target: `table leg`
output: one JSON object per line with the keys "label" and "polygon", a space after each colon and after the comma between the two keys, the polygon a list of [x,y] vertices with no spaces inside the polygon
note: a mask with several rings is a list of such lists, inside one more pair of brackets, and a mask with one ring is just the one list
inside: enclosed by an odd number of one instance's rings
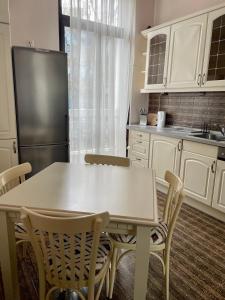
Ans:
{"label": "table leg", "polygon": [[146,226],[142,226],[140,225],[138,226],[137,227],[137,231],[136,252],[135,270],[134,295],[134,300],[144,300],[146,299],[147,287],[148,273],[149,267],[149,262],[150,234],[150,227]]}
{"label": "table leg", "polygon": [[19,291],[18,278],[17,273],[16,250],[16,244],[15,237],[14,224],[8,217],[6,212],[0,210],[0,260],[1,268],[3,283],[4,288],[5,300],[20,300]]}

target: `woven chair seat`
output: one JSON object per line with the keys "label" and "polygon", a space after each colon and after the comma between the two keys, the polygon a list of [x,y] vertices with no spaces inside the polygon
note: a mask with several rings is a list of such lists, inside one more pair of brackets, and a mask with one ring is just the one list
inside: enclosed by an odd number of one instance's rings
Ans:
{"label": "woven chair seat", "polygon": [[[162,221],[160,221],[158,226],[153,228],[152,228],[150,236],[150,243],[155,245],[159,245],[165,242],[168,232],[168,226]],[[114,241],[122,243],[132,244],[136,244],[136,237],[135,235],[121,234],[110,234],[110,236]]]}
{"label": "woven chair seat", "polygon": [[23,223],[15,223],[15,227],[13,228],[15,228],[15,232],[19,234],[27,234],[27,230],[25,228]]}
{"label": "woven chair seat", "polygon": [[[76,235],[73,242],[79,246],[75,248],[75,270],[71,270],[71,238],[64,234],[64,249],[65,255],[67,259],[65,266],[66,272],[66,280],[88,280],[89,276],[90,263],[92,252],[91,254],[92,244],[93,238],[91,233],[87,233],[86,236],[85,250],[84,267],[84,271],[83,278],[80,278],[80,267],[83,263],[80,258],[80,239],[82,238],[78,235]],[[112,250],[112,245],[110,240],[106,234],[101,234],[100,241],[97,253],[96,267],[95,276],[97,276],[104,266]],[[62,266],[59,248],[59,241],[56,233],[54,237],[55,245],[55,265],[56,263],[57,274],[54,273],[54,260],[52,257],[51,251],[49,246],[47,246],[48,252],[48,258],[50,266],[51,274],[52,278],[57,277],[58,279],[62,279]]]}

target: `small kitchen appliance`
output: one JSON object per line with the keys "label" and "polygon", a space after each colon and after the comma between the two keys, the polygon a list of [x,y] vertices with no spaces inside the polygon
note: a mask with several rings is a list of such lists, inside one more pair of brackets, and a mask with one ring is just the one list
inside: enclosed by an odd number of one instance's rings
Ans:
{"label": "small kitchen appliance", "polygon": [[157,126],[158,128],[162,128],[165,127],[166,119],[166,112],[164,111],[158,111],[158,117]]}

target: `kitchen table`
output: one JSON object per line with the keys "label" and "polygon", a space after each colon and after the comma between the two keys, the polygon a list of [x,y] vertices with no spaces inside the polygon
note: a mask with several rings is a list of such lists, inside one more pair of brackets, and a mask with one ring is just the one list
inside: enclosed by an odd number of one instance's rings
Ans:
{"label": "kitchen table", "polygon": [[143,169],[128,167],[85,165],[81,165],[66,163],[55,163],[10,191],[0,198],[0,255],[2,276],[6,300],[19,300],[19,290],[16,259],[16,250],[14,228],[14,223],[19,220],[21,207],[26,207],[52,215],[86,215],[99,212],[108,211],[110,215],[110,222],[106,229],[108,232],[127,233],[131,230],[136,230],[137,234],[137,242],[135,266],[134,287],[134,300],[143,300],[146,298],[149,258],[150,232],[150,227],[158,224],[157,202],[154,173],[152,169]]}

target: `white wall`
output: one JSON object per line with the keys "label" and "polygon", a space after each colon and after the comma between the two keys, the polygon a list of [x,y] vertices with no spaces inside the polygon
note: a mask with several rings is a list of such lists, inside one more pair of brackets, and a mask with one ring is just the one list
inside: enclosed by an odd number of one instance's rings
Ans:
{"label": "white wall", "polygon": [[182,17],[189,14],[194,13],[200,10],[212,7],[213,6],[218,4],[225,3],[225,1],[223,0],[155,0],[154,17],[154,24],[156,25],[172,20],[176,18]]}
{"label": "white wall", "polygon": [[136,0],[136,12],[135,35],[135,56],[133,76],[132,95],[131,105],[130,112],[130,124],[135,124],[139,122],[139,114],[140,108],[148,108],[148,94],[140,94],[140,89],[144,88],[144,74],[140,73],[145,69],[145,58],[141,53],[146,52],[146,48],[147,44],[146,39],[141,35],[141,31],[147,28],[148,26],[153,24],[154,10],[154,0]]}
{"label": "white wall", "polygon": [[58,50],[59,48],[59,42],[58,19],[58,0],[9,0],[10,15],[11,33],[11,37],[12,45],[27,46],[29,41],[34,41],[34,47],[47,49]]}

